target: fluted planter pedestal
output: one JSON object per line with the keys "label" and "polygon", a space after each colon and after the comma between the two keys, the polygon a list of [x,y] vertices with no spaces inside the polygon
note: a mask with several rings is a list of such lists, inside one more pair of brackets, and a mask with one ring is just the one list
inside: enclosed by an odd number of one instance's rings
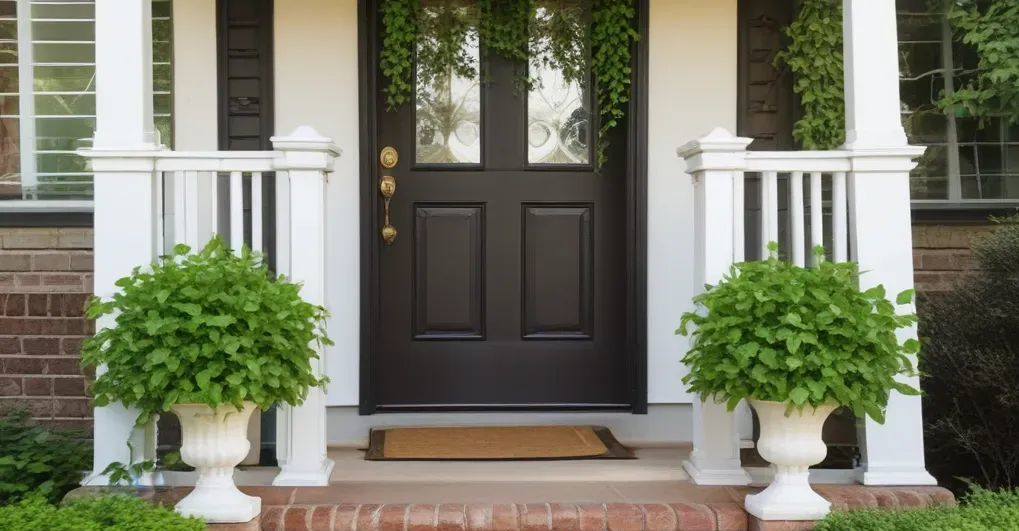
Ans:
{"label": "fluted planter pedestal", "polygon": [[825,421],[837,406],[826,404],[815,409],[808,406],[801,410],[794,409],[786,416],[787,403],[749,400],[760,420],[760,435],[757,447],[761,456],[772,464],[775,474],[773,481],[763,492],[745,497],[745,508],[750,514],[762,520],[819,520],[830,512],[830,503],[812,489],[809,484],[809,467],[822,461],[828,452],[822,438],[822,429]]}
{"label": "fluted planter pedestal", "polygon": [[172,410],[180,420],[182,431],[181,457],[184,462],[196,468],[199,474],[194,490],[176,505],[176,509],[181,515],[201,517],[210,523],[234,523],[250,521],[261,512],[261,498],[246,495],[237,488],[233,479],[234,469],[248,454],[250,446],[247,436],[247,428],[249,420],[256,407],[254,403],[246,403],[241,411],[228,404],[213,409],[203,404],[180,404],[173,406]]}

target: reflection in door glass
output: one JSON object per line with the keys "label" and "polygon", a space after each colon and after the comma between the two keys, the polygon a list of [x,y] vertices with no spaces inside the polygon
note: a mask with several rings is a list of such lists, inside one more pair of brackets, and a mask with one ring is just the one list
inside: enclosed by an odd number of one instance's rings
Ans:
{"label": "reflection in door glass", "polygon": [[[532,83],[528,98],[527,120],[528,162],[532,164],[588,164],[590,160],[590,95],[586,85],[586,67],[572,75],[567,75],[563,68],[550,59],[549,50],[556,49],[562,55],[563,43],[549,42],[549,36],[532,36],[531,51],[532,59],[529,66]],[[539,5],[535,12],[535,26],[549,26],[558,24],[584,27],[581,3],[566,3],[553,8]],[[580,59],[586,57],[584,44],[586,36],[582,30],[577,32],[574,47],[565,54]]]}
{"label": "reflection in door glass", "polygon": [[[477,164],[481,162],[480,92],[478,76],[464,77],[459,75],[451,68],[442,72],[422,72],[420,66],[417,73],[416,94],[416,162],[426,164]],[[464,57],[468,57],[476,73],[479,59],[478,33],[472,29],[467,33],[463,49]],[[438,11],[443,7],[425,8],[425,16],[443,16]],[[430,39],[426,34],[422,39]]]}

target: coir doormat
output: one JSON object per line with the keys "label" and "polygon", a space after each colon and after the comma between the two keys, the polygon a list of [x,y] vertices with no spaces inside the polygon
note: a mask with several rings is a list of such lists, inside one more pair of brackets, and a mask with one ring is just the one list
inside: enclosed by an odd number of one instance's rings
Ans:
{"label": "coir doormat", "polygon": [[608,428],[595,426],[494,426],[490,427],[433,427],[376,429],[370,432],[370,445],[366,454],[366,460],[449,460],[453,461],[607,459],[636,459],[635,455],[616,440]]}

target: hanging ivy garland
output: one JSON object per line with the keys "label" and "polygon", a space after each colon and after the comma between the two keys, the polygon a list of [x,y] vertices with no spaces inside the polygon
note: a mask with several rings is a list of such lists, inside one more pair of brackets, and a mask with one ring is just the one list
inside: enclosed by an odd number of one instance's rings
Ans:
{"label": "hanging ivy garland", "polygon": [[381,4],[383,42],[379,64],[387,83],[383,90],[389,107],[394,108],[409,102],[414,90],[415,66],[420,84],[432,83],[451,73],[461,78],[476,79],[480,76],[476,59],[468,54],[464,43],[480,38],[485,54],[495,53],[518,64],[518,78],[523,88],[542,83],[529,77],[528,62],[561,71],[566,82],[576,82],[586,87],[585,71],[589,60],[600,121],[596,143],[598,166],[604,165],[608,134],[625,116],[630,97],[631,69],[631,45],[639,37],[632,25],[637,12],[631,0],[592,0],[589,20],[576,0],[561,0],[542,3],[545,8],[538,17],[538,0],[479,0],[476,4],[453,0],[429,0],[425,10],[421,0],[384,0]]}

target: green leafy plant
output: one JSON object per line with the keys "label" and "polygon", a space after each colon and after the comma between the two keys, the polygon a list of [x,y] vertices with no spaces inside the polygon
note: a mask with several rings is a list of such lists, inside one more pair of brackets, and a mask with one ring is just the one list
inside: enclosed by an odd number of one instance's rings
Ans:
{"label": "green leafy plant", "polygon": [[939,506],[908,510],[868,509],[833,512],[817,523],[816,531],[1002,531],[1019,529],[1019,493],[1013,490],[995,492],[981,489],[975,489],[962,499],[960,506]]}
{"label": "green leafy plant", "polygon": [[119,495],[101,495],[84,497],[72,500],[61,506],[50,505],[40,498],[29,499],[13,505],[0,506],[0,531],[204,531],[207,527],[201,519],[180,516],[172,508],[159,506],[134,497]]}
{"label": "green leafy plant", "polygon": [[[885,289],[880,285],[861,292],[857,287],[859,271],[855,262],[835,263],[825,261],[823,249],[816,248],[817,267],[802,268],[776,258],[777,244],[771,243],[772,256],[766,260],[735,264],[721,282],[694,298],[698,311],[684,313],[678,333],[693,336],[693,344],[683,360],[691,372],[682,380],[705,400],[725,401],[731,410],[743,399],[788,402],[791,409],[832,403],[850,408],[859,417],[867,415],[882,423],[890,390],[912,395],[918,394],[911,386],[895,381],[896,374],[914,372],[909,356],[918,352],[919,342],[912,338],[900,343],[895,330],[912,325],[917,320],[914,314],[897,315],[895,305],[885,298]],[[912,290],[900,293],[895,302],[906,305],[912,301]]]}
{"label": "green leafy plant", "polygon": [[939,102],[940,107],[950,113],[960,106],[970,115],[980,119],[982,125],[990,118],[1001,117],[1013,123],[1019,122],[1019,0],[957,0],[949,3],[946,15],[958,41],[973,48],[978,56],[978,64],[974,72],[964,74],[969,78],[951,94],[946,94]]}
{"label": "green leafy plant", "polygon": [[82,361],[87,366],[106,366],[92,386],[94,401],[99,407],[116,401],[140,409],[139,424],[145,424],[155,415],[179,403],[204,403],[211,407],[229,404],[239,407],[248,400],[264,410],[276,403],[301,404],[310,388],[325,385],[326,380],[315,375],[310,362],[318,356],[314,344],[331,344],[324,330],[325,310],[300,298],[300,286],[270,274],[261,256],[246,249],[235,255],[218,236],[194,255],[186,245],[178,245],[171,256],[162,257],[148,268],[135,268],[131,275],[115,282],[120,291],[110,300],[91,299],[85,313],[92,319],[109,314],[115,315],[115,326],[104,328],[82,345]]}
{"label": "green leafy plant", "polygon": [[0,418],[0,505],[27,496],[35,496],[54,502],[79,484],[85,471],[90,468],[92,456],[87,434],[77,431],[55,429],[32,421],[26,411],[14,411]]}
{"label": "green leafy plant", "polygon": [[414,93],[416,67],[418,86],[442,86],[453,75],[466,79],[479,79],[478,62],[467,52],[466,43],[479,39],[483,54],[495,53],[516,63],[521,87],[529,87],[542,80],[529,77],[528,62],[561,71],[566,82],[589,83],[584,74],[589,63],[600,121],[596,148],[599,167],[604,164],[609,132],[620,124],[628,107],[632,74],[630,49],[639,36],[633,27],[636,11],[632,0],[590,0],[590,19],[579,1],[501,0],[481,0],[475,5],[454,0],[430,2],[425,7],[420,0],[384,0],[380,6],[383,28],[383,43],[379,61],[380,71],[387,81],[383,89],[387,105],[392,108],[408,103]]}
{"label": "green leafy plant", "polygon": [[783,65],[789,68],[793,76],[793,90],[799,97],[802,114],[793,126],[793,136],[803,149],[820,150],[833,149],[845,142],[845,115],[844,94],[842,0],[801,0],[796,18],[784,31],[788,39],[788,45],[775,58],[776,67]]}

